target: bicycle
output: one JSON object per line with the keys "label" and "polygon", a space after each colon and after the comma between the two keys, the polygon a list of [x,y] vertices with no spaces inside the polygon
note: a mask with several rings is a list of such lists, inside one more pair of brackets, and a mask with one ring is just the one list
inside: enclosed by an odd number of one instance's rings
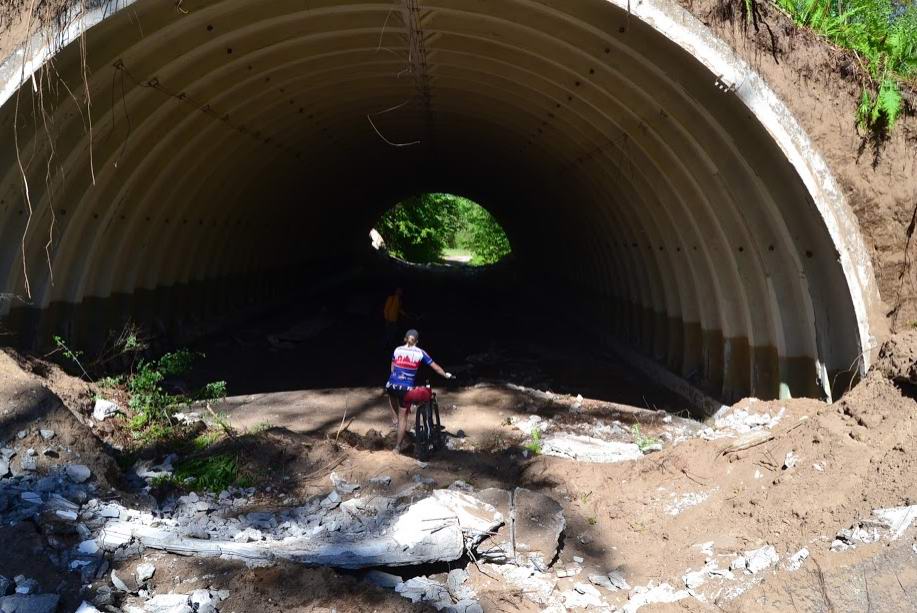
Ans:
{"label": "bicycle", "polygon": [[421,461],[425,460],[434,452],[444,448],[446,439],[445,430],[441,423],[439,409],[436,395],[428,381],[425,387],[427,391],[427,399],[414,404],[415,412],[415,434],[414,441],[416,458]]}

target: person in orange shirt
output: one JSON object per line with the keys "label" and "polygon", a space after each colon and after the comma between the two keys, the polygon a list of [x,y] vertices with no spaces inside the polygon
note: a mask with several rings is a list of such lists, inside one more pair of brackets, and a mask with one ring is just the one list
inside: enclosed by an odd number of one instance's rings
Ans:
{"label": "person in orange shirt", "polygon": [[398,342],[399,334],[399,323],[402,318],[407,316],[402,303],[404,293],[401,287],[395,289],[394,293],[388,296],[385,303],[383,311],[385,326],[385,337],[386,345],[391,346]]}

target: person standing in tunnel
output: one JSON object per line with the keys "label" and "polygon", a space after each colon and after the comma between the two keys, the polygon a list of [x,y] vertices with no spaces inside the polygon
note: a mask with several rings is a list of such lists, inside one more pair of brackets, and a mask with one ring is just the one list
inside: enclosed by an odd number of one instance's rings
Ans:
{"label": "person standing in tunnel", "polygon": [[406,432],[411,403],[419,403],[429,400],[431,392],[427,387],[415,387],[415,381],[418,370],[423,363],[440,375],[447,379],[454,378],[452,374],[445,371],[422,349],[418,346],[419,334],[417,330],[411,329],[406,334],[404,338],[405,345],[395,348],[390,367],[390,375],[384,389],[389,398],[390,406],[397,423],[397,437],[394,452],[401,452],[404,437]]}
{"label": "person standing in tunnel", "polygon": [[403,297],[404,293],[402,287],[395,288],[394,293],[388,296],[385,302],[383,313],[385,324],[385,342],[388,347],[398,342],[398,329],[402,318],[406,318],[407,314],[403,307]]}

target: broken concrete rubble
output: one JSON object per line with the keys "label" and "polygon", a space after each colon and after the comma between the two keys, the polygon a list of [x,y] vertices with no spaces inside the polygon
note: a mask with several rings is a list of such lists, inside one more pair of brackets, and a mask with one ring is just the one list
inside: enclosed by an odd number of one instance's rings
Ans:
{"label": "broken concrete rubble", "polygon": [[[131,521],[118,520],[105,524],[96,540],[105,550],[114,550],[134,540],[147,547],[183,554],[239,559],[249,562],[270,562],[277,559],[285,559],[309,565],[354,568],[374,566],[392,566],[456,560],[470,547],[502,523],[503,518],[493,507],[459,492],[438,489],[432,496],[405,507],[393,499],[376,498],[371,511],[383,510],[384,515],[360,517],[360,505],[351,505],[340,511],[326,508],[324,517],[315,516],[315,526],[307,537],[304,532],[316,508],[308,507],[301,509],[300,520],[284,522],[284,526],[260,517],[255,517],[263,531],[267,526],[278,525],[276,530],[263,535],[264,540],[241,542],[225,539],[228,533],[220,532],[220,526],[206,527],[207,540],[183,536],[181,531],[152,518],[140,516]],[[277,531],[286,530],[285,535],[294,527],[299,527],[301,536],[280,536]]]}
{"label": "broken concrete rubble", "polygon": [[93,418],[97,421],[102,421],[119,413],[121,410],[119,406],[113,402],[99,398],[95,402],[93,409]]}
{"label": "broken concrete rubble", "polygon": [[578,461],[600,463],[613,463],[641,459],[644,454],[636,444],[613,441],[605,441],[597,438],[572,434],[562,433],[546,437],[541,441],[541,454],[568,458]]}

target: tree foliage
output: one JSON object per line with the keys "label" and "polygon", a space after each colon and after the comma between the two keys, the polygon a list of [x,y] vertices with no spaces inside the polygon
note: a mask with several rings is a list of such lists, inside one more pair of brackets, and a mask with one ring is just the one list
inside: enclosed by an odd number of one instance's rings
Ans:
{"label": "tree foliage", "polygon": [[860,127],[882,133],[890,132],[904,107],[900,87],[907,82],[912,88],[917,80],[917,3],[907,0],[775,0],[778,6],[787,11],[797,24],[811,28],[839,46],[852,50],[868,76],[868,82],[864,82],[857,112],[857,121]]}
{"label": "tree foliage", "polygon": [[473,265],[493,264],[511,252],[510,242],[502,228],[489,212],[471,200],[450,194],[432,193],[413,197],[398,204],[383,215],[375,227],[385,240],[388,251],[394,256],[416,263],[428,263],[441,261],[445,249],[459,249],[471,252]]}

